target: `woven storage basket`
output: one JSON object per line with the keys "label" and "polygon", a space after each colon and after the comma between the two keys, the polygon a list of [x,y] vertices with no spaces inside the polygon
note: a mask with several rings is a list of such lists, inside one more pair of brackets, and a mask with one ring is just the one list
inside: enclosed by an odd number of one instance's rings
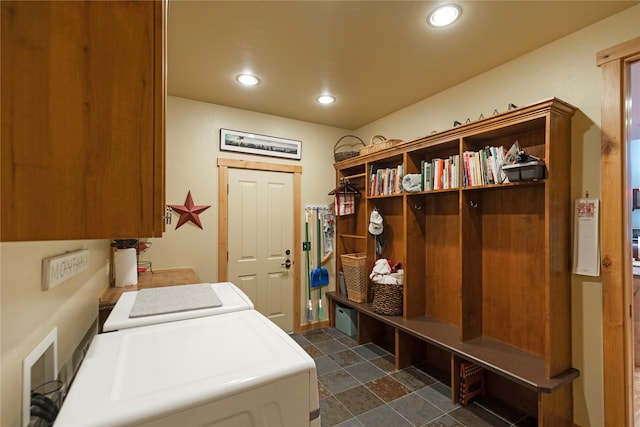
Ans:
{"label": "woven storage basket", "polygon": [[381,135],[374,135],[370,141],[370,145],[364,147],[360,149],[360,155],[364,155],[374,153],[386,149],[390,148],[404,141],[403,140],[397,139],[392,139],[390,140]]}
{"label": "woven storage basket", "polygon": [[352,254],[345,254],[341,255],[342,266],[344,274],[347,291],[347,296],[349,300],[356,302],[366,302],[367,292],[366,257],[366,253],[354,253]]}
{"label": "woven storage basket", "polygon": [[402,314],[403,308],[403,284],[382,284],[374,283],[373,288],[374,295],[372,305],[372,310],[377,313],[385,315],[398,315]]}
{"label": "woven storage basket", "polygon": [[[345,135],[338,140],[334,146],[334,156],[335,162],[339,162],[350,158],[358,156],[360,153],[358,149],[355,148],[359,145],[366,146],[366,145],[362,139],[354,135]],[[350,143],[344,140],[346,138],[352,138],[357,140]]]}

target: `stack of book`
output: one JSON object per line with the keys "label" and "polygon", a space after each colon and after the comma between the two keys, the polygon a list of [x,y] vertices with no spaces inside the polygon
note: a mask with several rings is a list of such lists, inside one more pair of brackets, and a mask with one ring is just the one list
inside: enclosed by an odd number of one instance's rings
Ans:
{"label": "stack of book", "polygon": [[397,194],[402,193],[403,165],[398,165],[396,168],[372,169],[370,177],[370,196],[379,196]]}
{"label": "stack of book", "polygon": [[422,187],[423,191],[448,189],[459,187],[459,155],[455,154],[445,159],[437,158],[427,161],[421,161]]}
{"label": "stack of book", "polygon": [[502,170],[505,152],[503,147],[486,147],[478,151],[465,151],[463,154],[463,186],[467,187],[474,186],[504,183],[508,181],[507,177]]}

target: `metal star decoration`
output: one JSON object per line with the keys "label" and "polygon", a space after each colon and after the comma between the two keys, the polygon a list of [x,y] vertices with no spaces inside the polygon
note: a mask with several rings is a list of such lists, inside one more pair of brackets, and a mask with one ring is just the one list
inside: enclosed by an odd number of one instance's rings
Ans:
{"label": "metal star decoration", "polygon": [[184,205],[169,205],[172,209],[174,211],[180,214],[180,217],[175,229],[177,229],[188,221],[192,222],[200,228],[203,229],[201,222],[198,215],[211,206],[196,206],[193,201],[189,190]]}

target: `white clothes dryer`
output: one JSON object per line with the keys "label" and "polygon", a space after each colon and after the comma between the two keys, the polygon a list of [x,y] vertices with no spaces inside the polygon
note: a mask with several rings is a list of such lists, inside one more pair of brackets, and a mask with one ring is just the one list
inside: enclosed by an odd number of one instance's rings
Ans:
{"label": "white clothes dryer", "polygon": [[214,426],[218,427],[257,426],[320,426],[319,405],[316,368],[314,361],[294,340],[271,321],[255,310],[242,310],[219,316],[210,316],[122,330],[95,336],[55,421],[55,427],[86,426]]}

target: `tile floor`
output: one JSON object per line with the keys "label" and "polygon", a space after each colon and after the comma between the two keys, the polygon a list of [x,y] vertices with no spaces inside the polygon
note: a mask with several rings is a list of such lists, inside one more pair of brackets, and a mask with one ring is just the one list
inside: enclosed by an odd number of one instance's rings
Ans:
{"label": "tile floor", "polygon": [[466,407],[451,402],[448,374],[427,374],[416,366],[400,370],[394,370],[394,356],[373,343],[358,345],[354,339],[334,328],[327,328],[293,335],[294,339],[315,359],[317,369],[322,426],[356,427],[451,426],[461,427],[490,426],[535,426],[537,421],[511,408],[505,408],[487,400],[473,402]]}

